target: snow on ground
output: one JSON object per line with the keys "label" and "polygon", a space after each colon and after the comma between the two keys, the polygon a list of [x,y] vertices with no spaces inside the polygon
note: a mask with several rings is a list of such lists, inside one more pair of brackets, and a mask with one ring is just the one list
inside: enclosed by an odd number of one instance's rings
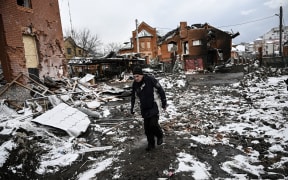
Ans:
{"label": "snow on ground", "polygon": [[[198,120],[199,123],[193,125],[203,129],[208,126],[212,127],[210,135],[191,135],[190,139],[198,144],[191,143],[191,147],[201,144],[227,144],[231,146],[235,146],[228,138],[229,135],[235,134],[239,137],[243,135],[252,139],[251,144],[256,144],[260,142],[256,139],[263,138],[267,142],[272,144],[265,156],[270,157],[275,157],[280,152],[287,154],[288,138],[288,125],[287,121],[288,101],[287,90],[283,81],[288,78],[287,74],[276,77],[268,77],[266,81],[256,81],[257,77],[246,81],[247,85],[242,87],[240,83],[236,83],[229,86],[214,86],[208,91],[198,92],[196,85],[191,91],[184,91],[175,97],[173,89],[181,87],[185,87],[186,79],[173,81],[168,77],[160,79],[160,82],[167,91],[168,105],[167,111],[163,113],[160,119],[161,123],[165,123],[174,118],[181,116],[183,120],[193,118]],[[44,128],[38,126],[31,122],[31,118],[24,119],[20,118],[11,118],[16,115],[12,112],[8,112],[12,114],[10,120],[1,119],[0,126],[4,128],[0,131],[0,135],[12,135],[16,137],[22,137],[19,132],[13,131],[17,128],[21,127],[33,132],[39,137],[48,136],[47,142],[38,142],[38,146],[42,147],[46,151],[41,156],[41,161],[40,165],[36,170],[36,174],[43,174],[56,172],[61,167],[69,166],[79,158],[82,152],[91,148],[84,142],[76,151],[74,147],[81,139],[67,136],[61,137],[57,137]],[[236,148],[244,152],[246,155],[235,155],[229,160],[221,164],[221,168],[226,172],[239,179],[247,178],[247,173],[252,174],[258,177],[265,171],[262,165],[257,165],[259,154],[258,150],[251,147],[246,147],[236,146]],[[201,162],[196,156],[183,152],[177,153],[177,160],[175,161],[178,165],[174,173],[187,172],[191,172],[191,177],[198,179],[208,179],[212,176],[209,172],[211,166],[206,162]],[[101,172],[111,165],[118,158],[104,157],[95,158],[91,157],[91,161],[96,162],[90,166],[88,170],[78,175],[76,179],[87,179],[95,177],[97,173]],[[1,144],[0,149],[0,168],[4,164],[10,152],[16,145],[13,141],[9,140]],[[281,160],[271,165],[271,168],[281,167],[288,163],[288,157],[281,157]],[[105,132],[107,129],[95,126],[94,130]],[[234,168],[242,169],[243,174],[235,174]],[[239,93],[238,97],[222,93],[224,92]],[[116,157],[120,152],[118,150],[109,152]],[[187,107],[191,107],[188,112],[182,112],[181,108]],[[104,109],[104,117],[110,114],[109,109]],[[212,153],[214,157],[219,156],[215,148]],[[219,118],[225,118],[225,123],[219,121]],[[116,139],[119,143],[127,138]],[[115,173],[115,179],[122,175]],[[185,133],[185,131],[179,131],[178,134]],[[180,127],[182,122],[178,121]],[[126,133],[120,131],[116,133]],[[217,119],[212,119],[217,116]],[[201,107],[201,109],[195,107]]]}
{"label": "snow on ground", "polygon": [[[288,76],[284,75],[279,77],[269,77],[266,82],[262,81],[258,83],[250,83],[254,85],[241,90],[239,87],[239,83],[233,84],[234,89],[230,89],[230,92],[235,91],[241,94],[241,91],[245,91],[252,101],[248,106],[244,105],[245,101],[221,94],[224,89],[229,87],[213,87],[214,96],[209,98],[203,97],[208,95],[200,95],[183,99],[183,101],[178,104],[183,104],[187,103],[187,100],[196,101],[201,98],[201,101],[195,102],[195,106],[201,104],[203,108],[209,107],[217,113],[226,112],[225,116],[227,122],[231,121],[231,123],[223,124],[218,124],[218,129],[215,129],[215,132],[224,134],[232,134],[236,132],[239,135],[244,135],[255,139],[262,138],[273,145],[269,149],[270,156],[276,156],[280,152],[287,153],[288,137],[287,109],[288,105],[288,99],[286,86],[283,82]],[[239,155],[231,157],[232,161],[227,161],[222,164],[222,169],[228,173],[240,179],[247,178],[247,173],[239,174],[235,173],[233,169],[236,168],[259,177],[264,171],[264,167],[260,165],[251,165],[258,161],[259,151],[251,149],[247,156]],[[191,171],[192,175],[195,179],[209,179],[209,172],[207,172],[208,167],[203,165],[199,165],[198,160],[183,152],[183,153],[178,154],[179,166],[185,170]],[[206,144],[213,144],[218,143],[227,144],[227,139],[223,137],[220,141],[216,137],[203,135],[195,136],[191,135],[191,139],[199,143]],[[276,164],[280,167],[286,166],[284,164],[288,162],[286,157]],[[241,151],[246,152],[242,147],[238,147]],[[181,171],[179,168],[177,171]],[[201,112],[199,112],[200,117]],[[203,172],[199,174],[198,172]]]}
{"label": "snow on ground", "polygon": [[181,153],[177,154],[178,158],[177,159],[179,162],[179,166],[177,170],[175,171],[176,173],[185,171],[187,172],[191,172],[191,176],[196,179],[209,179],[210,177],[210,173],[207,171],[211,169],[210,168],[209,165],[201,162],[195,157],[189,154],[185,153]]}

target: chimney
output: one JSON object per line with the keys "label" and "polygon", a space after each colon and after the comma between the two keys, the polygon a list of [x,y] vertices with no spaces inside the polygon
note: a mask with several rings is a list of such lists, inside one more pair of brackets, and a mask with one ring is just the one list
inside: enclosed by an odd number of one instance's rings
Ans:
{"label": "chimney", "polygon": [[187,38],[188,31],[187,28],[187,22],[180,22],[180,38],[182,39]]}

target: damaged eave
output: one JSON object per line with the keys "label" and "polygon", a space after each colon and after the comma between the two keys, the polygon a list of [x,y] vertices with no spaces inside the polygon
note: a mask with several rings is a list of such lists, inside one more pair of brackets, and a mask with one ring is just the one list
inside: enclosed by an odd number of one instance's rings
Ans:
{"label": "damaged eave", "polygon": [[241,34],[238,32],[236,33],[231,35],[232,40],[233,39]]}

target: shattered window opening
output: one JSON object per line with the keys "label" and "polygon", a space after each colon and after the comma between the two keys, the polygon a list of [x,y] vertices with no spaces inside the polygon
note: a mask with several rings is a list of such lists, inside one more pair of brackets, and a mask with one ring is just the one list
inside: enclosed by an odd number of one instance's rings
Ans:
{"label": "shattered window opening", "polygon": [[184,41],[186,42],[183,42],[183,54],[189,54],[189,46],[188,41]]}
{"label": "shattered window opening", "polygon": [[174,52],[178,50],[177,45],[177,43],[175,42],[170,42],[167,47],[168,47],[168,51],[170,52]]}
{"label": "shattered window opening", "polygon": [[32,9],[32,7],[31,0],[17,0],[17,5]]}

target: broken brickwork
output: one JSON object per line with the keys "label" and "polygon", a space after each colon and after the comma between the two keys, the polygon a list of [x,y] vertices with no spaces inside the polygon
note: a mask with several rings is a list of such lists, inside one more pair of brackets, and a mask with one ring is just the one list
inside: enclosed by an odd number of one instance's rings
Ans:
{"label": "broken brickwork", "polygon": [[64,53],[64,46],[58,1],[59,0],[47,0],[43,1],[33,0],[6,0],[0,2],[0,59],[6,81],[11,82],[19,73],[23,73],[27,75],[32,73],[41,79],[45,76],[50,75],[48,76],[57,78],[66,73],[61,69],[65,69],[66,65]]}

